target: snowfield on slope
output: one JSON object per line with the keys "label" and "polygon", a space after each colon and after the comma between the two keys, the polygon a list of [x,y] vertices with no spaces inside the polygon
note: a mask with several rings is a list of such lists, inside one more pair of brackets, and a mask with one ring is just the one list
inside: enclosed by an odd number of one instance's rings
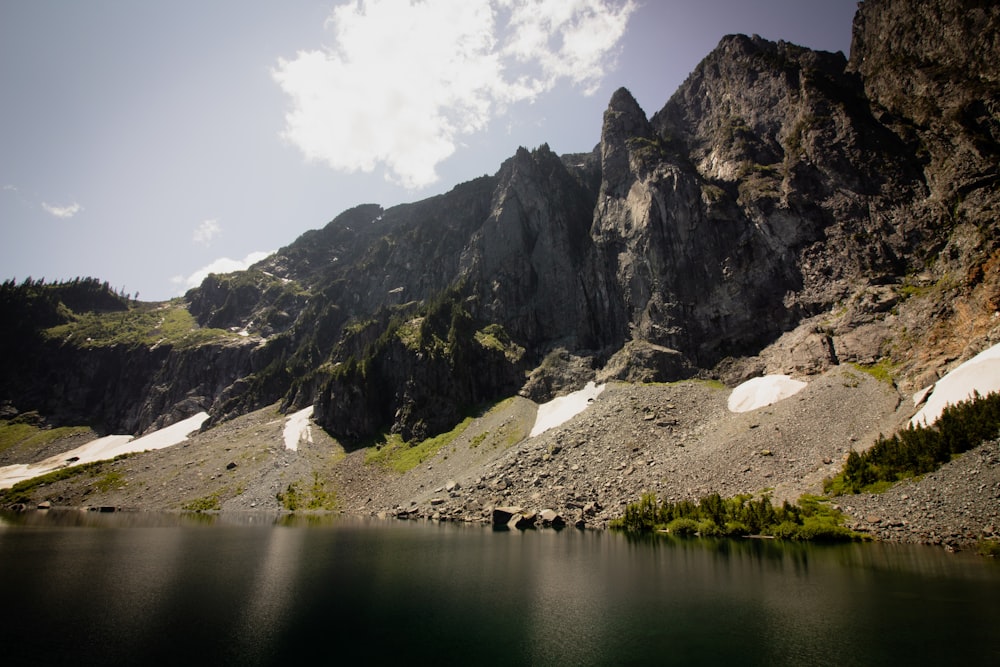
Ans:
{"label": "snowfield on slope", "polygon": [[787,375],[767,375],[760,377],[752,378],[733,389],[728,400],[728,410],[736,413],[747,412],[770,405],[796,394],[806,387],[808,383],[793,379]]}
{"label": "snowfield on slope", "polygon": [[313,442],[310,420],[313,414],[313,406],[310,406],[291,415],[287,416],[283,432],[283,438],[286,450],[297,451],[299,443],[303,442],[307,444],[312,444]]}
{"label": "snowfield on slope", "polygon": [[0,489],[10,488],[16,483],[55,471],[61,468],[112,459],[120,455],[160,449],[178,444],[186,440],[188,435],[199,430],[209,416],[206,412],[201,412],[184,420],[139,438],[128,435],[112,435],[96,439],[74,449],[31,464],[16,464],[0,468]]}
{"label": "snowfield on slope", "polygon": [[1000,343],[985,350],[948,373],[929,388],[917,393],[917,402],[926,397],[926,402],[910,421],[911,425],[931,425],[939,418],[945,407],[971,398],[976,391],[982,396],[1000,390]]}
{"label": "snowfield on slope", "polygon": [[606,386],[605,384],[597,385],[592,380],[582,389],[563,396],[557,397],[546,403],[539,405],[534,425],[528,437],[534,437],[548,430],[561,425],[587,408],[591,401],[603,392]]}

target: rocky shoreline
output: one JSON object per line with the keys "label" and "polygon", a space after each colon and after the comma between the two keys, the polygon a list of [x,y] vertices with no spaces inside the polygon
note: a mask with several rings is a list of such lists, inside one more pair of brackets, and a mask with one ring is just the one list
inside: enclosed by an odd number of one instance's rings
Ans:
{"label": "rocky shoreline", "polygon": [[852,528],[870,534],[878,540],[938,545],[953,549],[964,548],[984,538],[1000,539],[1000,440],[992,440],[953,460],[940,469],[917,480],[903,481],[882,494],[862,494],[834,499],[842,510],[853,518]]}

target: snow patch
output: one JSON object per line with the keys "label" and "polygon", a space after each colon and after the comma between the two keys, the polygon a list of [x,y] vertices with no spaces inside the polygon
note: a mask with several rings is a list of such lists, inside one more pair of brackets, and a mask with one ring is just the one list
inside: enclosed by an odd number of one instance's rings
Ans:
{"label": "snow patch", "polygon": [[1000,390],[1000,343],[982,352],[951,371],[933,385],[924,405],[910,420],[911,425],[931,425],[939,418],[945,407],[971,398],[974,392],[984,395]]}
{"label": "snow patch", "polygon": [[746,412],[770,405],[796,394],[806,387],[808,383],[792,379],[789,375],[767,375],[760,377],[752,378],[733,389],[728,400],[728,409],[732,412]]}
{"label": "snow patch", "polygon": [[562,424],[586,409],[591,401],[605,390],[606,384],[596,385],[592,380],[582,389],[564,396],[559,397],[538,406],[535,423],[528,437],[533,437]]}
{"label": "snow patch", "polygon": [[166,448],[180,443],[186,440],[188,435],[200,429],[209,416],[206,412],[201,412],[184,420],[139,438],[128,435],[112,435],[96,439],[69,451],[61,453],[32,464],[18,464],[0,467],[0,489],[10,488],[18,482],[49,473],[61,468],[112,459],[119,455]]}
{"label": "snow patch", "polygon": [[283,432],[283,436],[286,449],[297,451],[299,442],[304,442],[307,444],[313,444],[310,420],[313,414],[313,407],[310,406],[287,417]]}

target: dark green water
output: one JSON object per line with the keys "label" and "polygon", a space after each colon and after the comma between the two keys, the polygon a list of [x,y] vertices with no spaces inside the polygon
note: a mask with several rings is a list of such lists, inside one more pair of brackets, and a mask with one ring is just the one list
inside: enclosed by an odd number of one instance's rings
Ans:
{"label": "dark green water", "polygon": [[493,532],[487,528],[407,522],[364,522],[342,519],[277,521],[272,517],[205,518],[139,514],[100,515],[75,513],[5,517],[0,532],[0,658],[6,664],[285,664],[543,664],[564,665],[727,664],[794,665],[1000,664],[1000,562],[928,548],[881,545],[818,546],[762,541],[632,541],[613,533],[566,531]]}

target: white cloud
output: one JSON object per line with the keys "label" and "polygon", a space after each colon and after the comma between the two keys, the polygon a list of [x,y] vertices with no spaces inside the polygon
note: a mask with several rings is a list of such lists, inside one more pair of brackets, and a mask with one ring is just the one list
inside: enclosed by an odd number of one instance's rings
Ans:
{"label": "white cloud", "polygon": [[179,275],[172,278],[171,282],[184,290],[199,286],[209,274],[220,274],[243,270],[273,254],[272,252],[252,252],[240,261],[225,257],[217,259],[186,277]]}
{"label": "white cloud", "polygon": [[208,246],[216,238],[221,234],[221,227],[216,219],[207,219],[200,224],[195,230],[192,238],[193,242]]}
{"label": "white cloud", "polygon": [[534,99],[564,79],[590,94],[596,90],[635,7],[632,0],[432,0],[359,0],[336,7],[326,23],[334,42],[334,47],[298,52],[293,60],[280,59],[271,75],[292,101],[282,136],[300,149],[308,160],[322,162],[337,170],[370,172],[380,165],[386,169],[388,178],[415,189],[436,181],[436,166],[454,152],[461,136],[482,130],[512,103]]}
{"label": "white cloud", "polygon": [[71,218],[83,209],[81,205],[75,202],[67,206],[58,206],[42,202],[41,207],[53,216],[63,219]]}
{"label": "white cloud", "polygon": [[597,89],[616,45],[623,36],[628,18],[635,7],[631,0],[618,8],[610,7],[602,0],[502,0],[501,4],[509,7],[511,12],[510,25],[512,36],[504,51],[521,62],[537,61],[541,67],[541,74],[535,85],[547,91],[561,78],[566,78],[574,84],[583,86],[586,95],[593,94]]}

